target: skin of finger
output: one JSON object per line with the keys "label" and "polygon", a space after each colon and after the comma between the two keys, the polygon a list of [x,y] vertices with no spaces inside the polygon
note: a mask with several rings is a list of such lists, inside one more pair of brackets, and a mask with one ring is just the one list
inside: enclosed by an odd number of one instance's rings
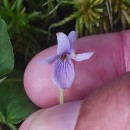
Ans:
{"label": "skin of finger", "polygon": [[[130,30],[125,32],[119,33],[114,33],[99,35],[92,36],[81,38],[76,41],[76,53],[82,53],[90,51],[94,51],[94,55],[88,60],[80,62],[72,62],[74,63],[76,76],[73,84],[71,88],[66,90],[65,91],[65,100],[66,102],[74,100],[83,99],[84,99],[86,95],[97,88],[99,88],[103,86],[112,81],[126,71],[126,68],[124,58],[124,50],[123,45],[124,47],[125,41],[122,37],[125,35],[125,39],[126,37],[130,42],[130,38],[128,38],[128,34],[130,34]],[[25,90],[30,99],[37,105],[43,108],[44,107],[48,107],[53,106],[59,103],[58,101],[59,95],[59,89],[54,84],[52,80],[52,73],[54,64],[50,65],[41,65],[36,62],[47,57],[56,54],[56,46],[55,46],[41,52],[32,59],[28,65],[25,71],[24,78],[24,84]]]}
{"label": "skin of finger", "polygon": [[81,108],[81,109],[77,122],[77,126],[76,124],[75,130],[110,130],[130,130],[130,87],[130,73],[128,73],[126,74],[117,80],[105,87],[92,93],[91,94],[91,95],[86,98]]}
{"label": "skin of finger", "polygon": [[21,125],[18,130],[28,130],[31,123],[40,113],[44,111],[42,108],[41,110],[39,110],[30,115]]}
{"label": "skin of finger", "polygon": [[[118,79],[109,84],[109,85],[99,89],[93,92],[88,96],[87,97],[82,104],[77,121],[76,125],[74,130],[87,130],[85,129],[94,130],[108,130],[106,129],[115,130],[130,130],[130,105],[130,73],[126,73],[126,74],[122,76]],[[26,127],[21,127],[25,129],[18,129],[21,130],[28,130],[28,128],[33,127],[34,127],[35,124],[35,129],[39,129],[44,128],[44,123],[38,123],[43,121],[44,113],[44,111],[41,111],[38,115],[34,117],[33,115],[28,118],[31,118],[31,124],[29,120],[29,124],[24,126],[28,126]],[[54,118],[58,119],[56,114],[56,117]]]}

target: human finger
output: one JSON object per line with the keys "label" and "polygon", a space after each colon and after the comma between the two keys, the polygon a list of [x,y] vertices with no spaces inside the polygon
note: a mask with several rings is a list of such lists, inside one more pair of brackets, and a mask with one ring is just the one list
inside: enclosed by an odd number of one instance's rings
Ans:
{"label": "human finger", "polygon": [[[129,38],[130,31],[123,31],[125,32],[118,33],[114,33],[104,34],[92,36],[81,38],[76,41],[76,53],[81,53],[90,51],[94,52],[94,55],[88,60],[80,62],[73,62],[74,64],[75,70],[75,74],[76,74],[74,82],[71,88],[66,90],[65,91],[65,100],[66,102],[85,98],[85,96],[97,88],[101,87],[106,84],[112,81],[122,74],[123,73],[129,70],[130,70],[130,66],[129,62],[130,60],[129,56],[130,48],[129,41],[130,43],[130,36]],[[56,54],[56,46],[55,46],[41,52],[33,58],[26,68],[24,76],[24,84],[27,94],[32,101],[37,105],[41,107],[49,107],[58,104],[59,93],[59,89],[55,86],[52,80],[52,75],[53,65],[41,65],[36,62],[48,56]]]}
{"label": "human finger", "polygon": [[68,103],[63,104],[65,105],[60,105],[50,108],[47,109],[41,112],[38,116],[33,119],[28,128],[24,130],[28,130],[44,130],[42,129],[49,130],[78,130],[87,130],[85,129],[94,130],[100,129],[123,130],[129,130],[130,128],[129,121],[130,123],[130,81],[130,73],[126,74],[115,81],[104,87],[92,93],[83,101],[76,101]]}

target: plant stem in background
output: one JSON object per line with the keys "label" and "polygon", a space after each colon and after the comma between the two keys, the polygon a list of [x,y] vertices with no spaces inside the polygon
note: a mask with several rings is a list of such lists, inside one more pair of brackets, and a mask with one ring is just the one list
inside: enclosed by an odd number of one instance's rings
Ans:
{"label": "plant stem in background", "polygon": [[49,31],[53,28],[61,26],[67,23],[75,18],[79,15],[80,15],[80,14],[79,10],[78,12],[76,12],[67,17],[61,21],[57,23],[52,24],[49,29]]}
{"label": "plant stem in background", "polygon": [[113,31],[113,19],[112,15],[113,13],[112,8],[112,4],[111,0],[107,1],[109,2],[106,2],[106,5],[109,19],[111,28],[111,31]]}
{"label": "plant stem in background", "polygon": [[16,125],[10,124],[12,123],[7,123],[9,124],[5,124],[12,130],[19,130],[14,126]]}
{"label": "plant stem in background", "polygon": [[124,15],[121,15],[122,28],[122,30],[125,30],[126,28],[126,21],[124,17]]}

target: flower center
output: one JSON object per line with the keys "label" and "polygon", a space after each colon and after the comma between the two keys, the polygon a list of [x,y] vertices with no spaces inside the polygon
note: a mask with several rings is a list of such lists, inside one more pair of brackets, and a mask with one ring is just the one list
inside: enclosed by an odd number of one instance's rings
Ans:
{"label": "flower center", "polygon": [[62,54],[64,55],[61,55],[61,60],[64,61],[66,59],[67,55],[66,54]]}

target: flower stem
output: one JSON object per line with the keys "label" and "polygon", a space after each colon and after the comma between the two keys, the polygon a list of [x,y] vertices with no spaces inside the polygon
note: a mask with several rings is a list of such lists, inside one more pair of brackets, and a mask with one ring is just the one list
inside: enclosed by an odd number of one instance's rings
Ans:
{"label": "flower stem", "polygon": [[64,89],[60,89],[59,101],[61,105],[64,104]]}

